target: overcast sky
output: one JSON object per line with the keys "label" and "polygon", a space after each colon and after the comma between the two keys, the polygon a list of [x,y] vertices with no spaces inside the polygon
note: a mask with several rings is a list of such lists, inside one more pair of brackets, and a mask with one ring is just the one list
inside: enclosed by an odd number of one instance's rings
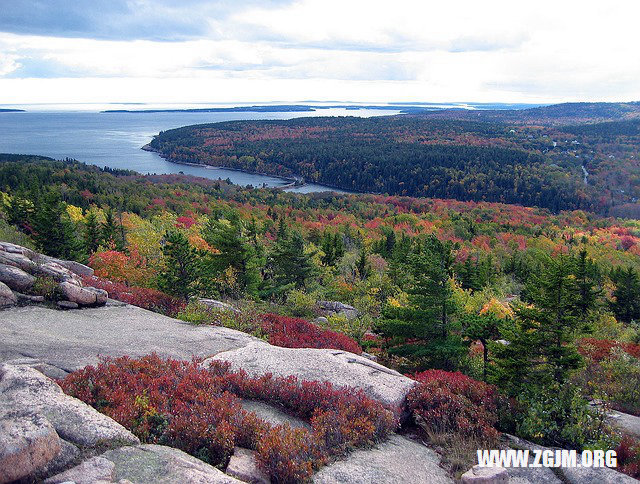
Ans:
{"label": "overcast sky", "polygon": [[222,0],[0,0],[0,104],[55,102],[141,102],[168,103],[330,100],[365,102],[411,101],[550,102],[585,100],[640,100],[640,0],[532,0],[388,0]]}

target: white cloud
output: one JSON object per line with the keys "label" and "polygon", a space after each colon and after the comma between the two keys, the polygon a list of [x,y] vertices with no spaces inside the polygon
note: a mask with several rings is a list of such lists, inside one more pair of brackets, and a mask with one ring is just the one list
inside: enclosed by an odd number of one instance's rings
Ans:
{"label": "white cloud", "polygon": [[[14,103],[16,99],[36,99],[32,86],[57,86],[46,90],[60,102],[95,96],[97,101],[119,96],[118,101],[138,101],[134,94],[150,101],[165,101],[166,89],[171,86],[173,96],[186,98],[183,102],[322,99],[377,101],[405,100],[426,101],[552,101],[598,99],[619,100],[640,99],[640,51],[637,47],[635,24],[640,15],[640,2],[621,0],[600,1],[540,0],[534,3],[497,0],[451,0],[447,1],[399,0],[390,3],[377,0],[302,0],[292,3],[250,4],[213,9],[207,2],[193,2],[189,7],[165,6],[182,29],[189,24],[189,12],[208,28],[187,40],[171,41],[54,37],[0,33],[0,103]],[[131,2],[147,13],[148,2]],[[163,18],[158,25],[169,23],[171,18]]]}

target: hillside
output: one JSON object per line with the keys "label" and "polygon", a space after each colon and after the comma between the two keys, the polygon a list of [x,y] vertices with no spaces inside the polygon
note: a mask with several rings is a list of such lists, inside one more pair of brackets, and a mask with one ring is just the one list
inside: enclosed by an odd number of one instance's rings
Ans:
{"label": "hillside", "polygon": [[627,214],[640,197],[640,169],[636,161],[640,155],[640,141],[636,127],[640,109],[637,104],[583,103],[550,106],[520,110],[481,111],[445,110],[422,114],[367,118],[304,118],[285,121],[243,121],[190,126],[164,131],[154,138],[149,147],[171,161],[227,166],[248,171],[303,177],[306,181],[321,183],[351,191],[509,203],[548,208],[552,210],[584,209],[606,214],[624,204]]}
{"label": "hillside", "polygon": [[[201,447],[197,438],[176,442],[165,424],[187,425],[161,392],[141,397],[140,380],[155,388],[166,378],[173,382],[203,379],[216,396],[231,384],[236,392],[277,392],[279,387],[265,387],[257,370],[305,373],[288,365],[294,354],[339,354],[388,375],[402,374],[418,383],[407,396],[405,427],[442,452],[444,468],[457,477],[471,467],[478,448],[494,448],[505,435],[514,434],[543,447],[618,449],[621,469],[636,477],[640,444],[632,434],[622,438],[606,421],[609,409],[640,417],[637,394],[640,374],[640,224],[637,220],[607,217],[584,211],[560,211],[497,203],[361,194],[293,194],[274,189],[252,189],[184,175],[145,176],[129,171],[114,171],[76,162],[3,154],[0,158],[0,239],[47,253],[51,257],[87,263],[93,270],[76,283],[95,288],[91,305],[98,294],[190,323],[174,333],[166,319],[144,316],[129,329],[112,337],[118,348],[105,354],[141,357],[71,374],[65,386],[70,392],[108,414],[149,444],[166,442],[223,467],[231,454],[229,447]],[[65,359],[77,358],[67,369],[76,370],[109,342],[110,327],[99,316],[87,323],[81,315],[119,313],[122,309],[75,309],[62,320],[50,315],[53,307],[70,307],[57,279],[18,257],[32,278],[7,267],[17,256],[0,257],[0,280],[23,286],[11,304],[38,299],[43,309],[8,309],[24,315],[9,324],[11,352],[46,358],[39,347],[48,336],[62,345],[46,343],[59,357],[45,360],[59,369]],[[345,413],[315,419],[320,454],[307,455],[290,433],[271,440],[257,427],[229,425],[234,429],[254,428],[252,435],[233,433],[233,439],[260,453],[264,468],[274,475],[300,470],[306,477],[346,449],[379,441],[390,427],[377,406],[365,399],[330,394],[345,399]],[[223,373],[205,374],[188,363],[143,359],[147,351],[184,359],[190,336],[223,334],[222,327],[252,335],[228,340],[229,358],[262,383]],[[346,372],[326,373],[329,366],[318,361],[308,378],[341,382]],[[193,418],[204,418],[212,404],[223,413],[230,402],[205,398]],[[278,456],[291,447],[286,467],[273,467],[268,448]],[[146,422],[134,416],[151,408],[164,417]],[[301,401],[295,387],[282,386],[293,393],[277,394],[284,402]],[[310,420],[318,402],[306,402],[300,414]],[[191,349],[200,356],[208,352],[206,339]],[[349,415],[361,416],[367,421],[354,430]],[[128,384],[126,392],[112,386],[121,376]],[[589,399],[604,401],[605,408],[591,408]],[[88,380],[101,396],[83,391]],[[90,334],[75,335],[76,325],[84,325]],[[162,379],[148,368],[164,367]],[[18,328],[36,324],[22,337]],[[321,440],[336,434],[337,444]],[[55,331],[73,333],[59,339]],[[112,323],[127,321],[121,313]]]}

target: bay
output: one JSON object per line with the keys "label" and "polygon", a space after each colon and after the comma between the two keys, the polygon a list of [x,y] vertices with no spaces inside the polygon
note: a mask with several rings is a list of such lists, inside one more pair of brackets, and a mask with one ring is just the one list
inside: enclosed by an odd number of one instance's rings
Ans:
{"label": "bay", "polygon": [[[155,153],[142,150],[142,146],[150,142],[153,136],[161,131],[188,125],[237,120],[272,119],[288,119],[305,116],[371,116],[396,114],[392,112],[368,109],[350,109],[336,108],[305,112],[210,112],[101,113],[97,111],[77,110],[29,110],[28,105],[25,112],[10,112],[0,113],[0,152],[48,156],[57,159],[72,158],[86,163],[106,167],[133,170],[142,173],[169,174],[182,173],[214,179],[229,179],[232,183],[244,186],[251,185],[255,187],[280,187],[286,185],[288,181],[277,177],[246,173],[230,169],[184,165],[168,162]],[[320,185],[310,183],[290,190],[303,193],[326,191],[340,191]]]}

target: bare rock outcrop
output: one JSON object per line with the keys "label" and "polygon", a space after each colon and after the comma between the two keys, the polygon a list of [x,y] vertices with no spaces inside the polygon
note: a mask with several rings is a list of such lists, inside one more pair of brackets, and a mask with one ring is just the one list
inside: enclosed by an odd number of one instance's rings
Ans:
{"label": "bare rock outcrop", "polygon": [[453,484],[453,480],[440,465],[440,457],[436,452],[420,443],[396,434],[372,449],[356,450],[344,459],[331,464],[321,469],[313,478],[313,482],[319,484],[340,484],[403,483]]}
{"label": "bare rock outcrop", "polygon": [[342,350],[320,349],[295,349],[279,347],[260,342],[256,342],[235,350],[220,353],[202,363],[206,368],[213,361],[228,361],[233,368],[245,370],[251,377],[270,373],[278,377],[296,376],[299,380],[320,381],[327,381],[338,387],[351,387],[363,390],[369,397],[389,406],[398,417],[402,416],[406,395],[415,384],[415,380],[406,377],[397,372],[365,358]]}
{"label": "bare rock outcrop", "polygon": [[236,447],[231,457],[226,469],[226,473],[231,476],[239,479],[243,482],[254,484],[270,484],[270,478],[258,466],[255,452],[244,448]]}
{"label": "bare rock outcrop", "polygon": [[221,471],[177,449],[156,445],[146,445],[122,447],[107,452],[84,462],[80,465],[46,480],[44,484],[58,484],[71,481],[77,484],[92,484],[97,482],[108,483],[128,483],[141,484],[173,483],[208,484],[238,484],[242,482],[225,474]]}
{"label": "bare rock outcrop", "polygon": [[38,414],[18,411],[10,413],[0,417],[0,483],[11,482],[36,473],[39,469],[49,464],[60,452],[62,447],[61,440],[53,427],[46,418]]}
{"label": "bare rock outcrop", "polygon": [[18,409],[43,415],[52,425],[60,437],[80,447],[94,447],[100,445],[138,444],[140,440],[118,423],[77,399],[65,394],[58,384],[35,369],[25,365],[17,366],[7,364],[0,366],[0,415],[7,414]]}
{"label": "bare rock outcrop", "polygon": [[0,282],[0,309],[15,306],[17,303],[17,297],[6,284]]}
{"label": "bare rock outcrop", "polygon": [[58,286],[58,291],[64,298],[58,306],[62,309],[68,309],[73,306],[64,302],[76,304],[80,307],[97,306],[104,305],[108,298],[107,291],[91,287],[85,287],[81,277],[93,275],[93,269],[75,261],[66,261],[39,254],[30,249],[6,242],[0,242],[0,297],[0,308],[13,306],[17,304],[37,304],[43,302],[43,296],[36,294],[29,294],[38,278],[43,277],[53,280]]}
{"label": "bare rock outcrop", "polygon": [[28,291],[33,285],[35,281],[35,277],[34,277],[20,268],[10,265],[0,263],[0,281],[7,285],[11,289],[16,291],[23,292]]}

